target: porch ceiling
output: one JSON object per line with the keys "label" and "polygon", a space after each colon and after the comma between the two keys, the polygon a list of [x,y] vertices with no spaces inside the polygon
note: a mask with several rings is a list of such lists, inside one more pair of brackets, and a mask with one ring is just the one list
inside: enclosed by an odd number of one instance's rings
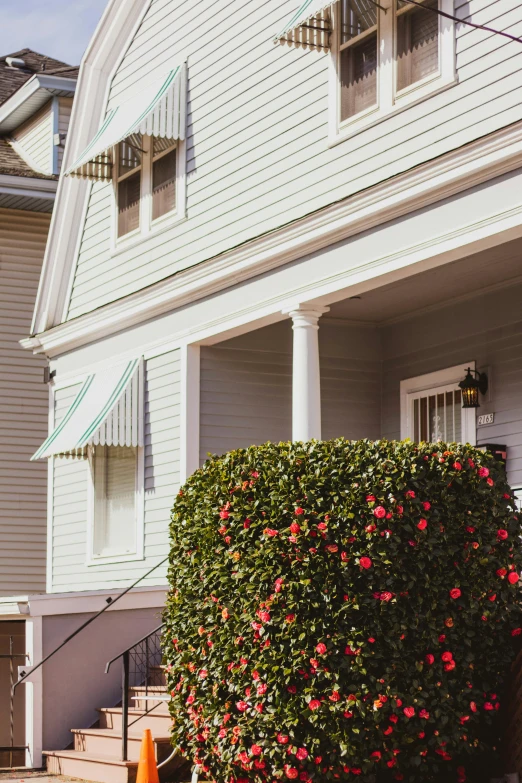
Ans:
{"label": "porch ceiling", "polygon": [[367,323],[379,324],[401,320],[419,311],[438,307],[444,304],[475,296],[484,290],[522,281],[522,240],[512,241],[460,260],[369,291],[361,295],[361,299],[346,299],[331,305],[329,314],[324,319],[345,319]]}

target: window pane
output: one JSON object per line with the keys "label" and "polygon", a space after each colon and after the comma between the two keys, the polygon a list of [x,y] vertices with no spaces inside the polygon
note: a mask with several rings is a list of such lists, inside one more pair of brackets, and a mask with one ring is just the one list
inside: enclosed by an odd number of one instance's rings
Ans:
{"label": "window pane", "polygon": [[119,145],[119,161],[118,172],[119,176],[129,172],[141,165],[141,151],[137,149],[137,145],[130,146],[127,142],[121,142]]}
{"label": "window pane", "polygon": [[139,227],[140,196],[141,186],[141,172],[137,172],[118,183],[118,236],[120,237]]}
{"label": "window pane", "polygon": [[95,555],[128,554],[136,552],[136,484],[137,448],[104,446],[95,448],[94,463],[95,505],[94,534],[94,551]]}
{"label": "window pane", "polygon": [[174,149],[157,160],[153,162],[153,180],[152,203],[152,218],[153,220],[174,210],[176,205],[176,149]]}
{"label": "window pane", "polygon": [[341,61],[341,121],[353,116],[376,104],[377,100],[377,34],[376,32],[365,37],[359,42],[342,50],[340,55]]}
{"label": "window pane", "polygon": [[377,8],[371,0],[341,0],[341,44],[345,43],[366,31],[377,25]]}
{"label": "window pane", "polygon": [[[401,90],[430,75],[437,72],[439,64],[439,47],[438,43],[439,31],[439,19],[437,14],[432,11],[416,7],[397,16],[397,89]],[[438,9],[438,0],[427,0],[425,5],[433,9]],[[413,8],[406,3],[399,1],[399,10],[406,7]]]}

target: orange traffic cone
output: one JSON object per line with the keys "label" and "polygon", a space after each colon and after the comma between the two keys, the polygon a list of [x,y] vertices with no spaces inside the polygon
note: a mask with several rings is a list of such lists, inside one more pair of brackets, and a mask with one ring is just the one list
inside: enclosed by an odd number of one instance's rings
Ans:
{"label": "orange traffic cone", "polygon": [[143,733],[136,783],[159,783],[159,778],[155,755],[154,746],[150,729],[145,729]]}

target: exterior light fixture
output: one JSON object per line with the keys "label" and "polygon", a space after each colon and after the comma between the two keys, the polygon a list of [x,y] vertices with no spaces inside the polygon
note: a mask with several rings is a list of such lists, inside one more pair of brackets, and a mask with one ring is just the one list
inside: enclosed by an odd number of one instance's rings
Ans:
{"label": "exterior light fixture", "polygon": [[[479,393],[486,394],[488,387],[488,378],[485,373],[481,373],[468,367],[465,379],[458,385],[462,391],[463,409],[480,408],[479,397]],[[474,372],[476,377],[472,376]]]}

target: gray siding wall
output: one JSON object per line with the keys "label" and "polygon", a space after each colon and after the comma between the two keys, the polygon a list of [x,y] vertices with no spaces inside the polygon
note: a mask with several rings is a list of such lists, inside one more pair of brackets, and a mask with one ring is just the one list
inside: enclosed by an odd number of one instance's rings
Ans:
{"label": "gray siding wall", "polygon": [[499,443],[508,445],[508,477],[513,486],[522,486],[522,306],[522,285],[518,284],[498,291],[492,291],[465,301],[387,326],[382,333],[384,358],[383,367],[382,409],[382,436],[389,438],[400,438],[400,412],[399,385],[401,380],[452,366],[474,359],[478,368],[488,373],[490,384],[488,399],[482,400],[479,414],[495,412],[495,424],[477,428],[477,443]]}
{"label": "gray siding wall", "polygon": [[43,109],[14,132],[13,137],[22,148],[23,154],[26,159],[35,169],[48,174],[52,174],[52,158],[53,144],[52,135],[53,131],[52,108],[52,100]]}
{"label": "gray siding wall", "polygon": [[[88,462],[54,457],[52,592],[77,591],[127,585],[151,568],[154,563],[167,555],[170,512],[179,483],[180,387],[179,351],[175,350],[149,360],[145,364],[145,521],[144,528],[145,560],[125,563],[86,565],[87,547],[87,518]],[[79,389],[79,385],[57,390],[55,399],[56,423],[63,417]],[[164,584],[166,571],[165,567],[153,573],[143,584]]]}
{"label": "gray siding wall", "polygon": [[[229,450],[262,443],[290,440],[292,435],[292,328],[289,320],[244,335],[214,346],[201,348],[200,458],[203,463],[209,453],[221,454]],[[349,438],[379,437],[381,380],[380,369],[380,336],[374,328],[356,327],[322,319],[319,331],[323,438],[328,439],[344,435]]]}
{"label": "gray siding wall", "polygon": [[13,595],[45,591],[47,467],[46,462],[30,463],[29,459],[46,437],[48,417],[48,388],[43,382],[43,371],[47,361],[22,349],[18,341],[28,335],[50,220],[50,215],[0,208],[0,595]]}
{"label": "gray siding wall", "polygon": [[[519,92],[522,50],[517,43],[457,24],[457,54],[458,84],[409,108],[333,147],[328,146],[328,55],[272,45],[272,38],[295,11],[296,0],[220,0],[189,3],[185,0],[153,0],[148,11],[113,80],[110,96],[111,106],[131,95],[139,79],[161,72],[180,57],[189,61],[187,222],[157,234],[127,251],[111,258],[111,184],[94,185],[85,224],[68,317],[75,317],[202,261],[336,201],[349,196],[521,119],[522,111]],[[455,0],[456,14],[476,22],[522,34],[522,6],[507,0]]]}

